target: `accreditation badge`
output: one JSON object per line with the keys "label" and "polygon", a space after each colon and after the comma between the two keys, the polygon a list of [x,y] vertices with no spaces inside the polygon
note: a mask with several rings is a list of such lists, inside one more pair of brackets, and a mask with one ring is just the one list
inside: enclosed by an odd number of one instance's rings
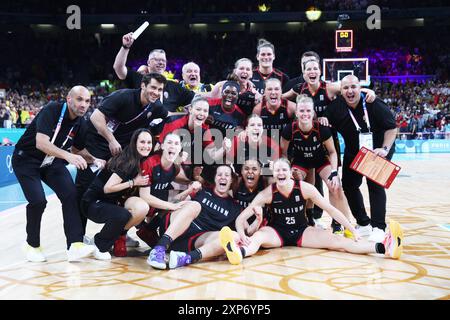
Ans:
{"label": "accreditation badge", "polygon": [[369,133],[360,133],[359,136],[359,148],[362,149],[360,148],[364,147],[370,150],[373,150],[373,135],[370,131]]}

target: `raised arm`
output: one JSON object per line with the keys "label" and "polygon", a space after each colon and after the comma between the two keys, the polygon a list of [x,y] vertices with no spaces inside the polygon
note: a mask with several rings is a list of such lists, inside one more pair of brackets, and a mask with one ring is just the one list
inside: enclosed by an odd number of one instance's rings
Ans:
{"label": "raised arm", "polygon": [[122,41],[122,46],[117,54],[113,65],[113,69],[114,69],[119,79],[123,80],[126,78],[127,74],[126,62],[127,60],[128,54],[132,45],[134,41],[132,37],[132,32],[129,33],[123,36]]}
{"label": "raised arm", "polygon": [[293,89],[290,89],[290,90],[282,94],[282,98],[285,99],[291,100],[291,101],[296,98],[297,94]]}

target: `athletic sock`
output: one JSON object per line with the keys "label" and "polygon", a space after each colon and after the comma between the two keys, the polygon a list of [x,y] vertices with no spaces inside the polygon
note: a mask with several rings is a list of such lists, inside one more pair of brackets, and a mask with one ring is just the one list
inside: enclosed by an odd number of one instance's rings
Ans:
{"label": "athletic sock", "polygon": [[168,249],[173,241],[173,240],[169,235],[165,234],[161,237],[161,238],[156,245],[157,246],[161,246],[165,248],[165,250],[169,250]]}
{"label": "athletic sock", "polygon": [[246,255],[246,251],[244,247],[241,247],[239,248],[241,252],[243,259]]}
{"label": "athletic sock", "polygon": [[376,253],[383,254],[385,254],[386,250],[385,251],[385,247],[383,243],[376,243],[375,246]]}
{"label": "athletic sock", "polygon": [[191,256],[191,263],[194,263],[202,259],[202,254],[200,250],[198,249],[196,249],[188,253],[189,256]]}

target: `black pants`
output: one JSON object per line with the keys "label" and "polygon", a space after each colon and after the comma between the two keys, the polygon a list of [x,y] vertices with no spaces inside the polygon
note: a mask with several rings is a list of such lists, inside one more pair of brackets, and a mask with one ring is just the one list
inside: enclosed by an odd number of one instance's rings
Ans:
{"label": "black pants", "polygon": [[[359,189],[362,183],[363,176],[350,168],[350,165],[354,158],[354,156],[346,155],[344,155],[342,184],[345,195],[347,198],[349,206],[353,215],[357,221],[358,225],[365,226],[369,224],[383,230],[386,228],[385,220],[386,212],[386,193],[384,188],[368,179],[367,182],[371,212],[371,218],[369,218],[365,209],[363,197],[361,191]],[[392,154],[388,158],[389,160],[392,156]]]}
{"label": "black pants", "polygon": [[[96,173],[94,173],[88,166],[88,168],[84,170],[79,170],[78,168],[75,180],[75,184],[77,192],[77,203],[81,205],[81,200],[84,194],[87,190],[90,185],[95,178],[96,177]],[[87,222],[87,217],[83,214],[80,215],[81,219],[83,228],[83,234],[85,234]]]}
{"label": "black pants", "polygon": [[72,178],[63,161],[56,158],[52,164],[40,169],[41,161],[25,155],[21,152],[16,150],[13,155],[12,160],[12,164],[14,171],[23,191],[28,204],[26,208],[27,222],[26,228],[28,244],[33,247],[40,247],[40,232],[42,215],[46,207],[47,203],[44,190],[41,181],[45,182],[56,194],[62,204],[62,208],[64,224],[64,229],[68,248],[72,242],[82,242],[83,238],[83,230],[76,195],[76,189]]}
{"label": "black pants", "polygon": [[123,232],[126,225],[131,217],[131,213],[123,207],[107,202],[101,201],[88,203],[82,202],[81,206],[83,214],[93,221],[100,224],[104,224],[104,225],[100,232],[96,234],[94,238],[95,244],[100,251],[103,252],[109,251],[115,241]]}

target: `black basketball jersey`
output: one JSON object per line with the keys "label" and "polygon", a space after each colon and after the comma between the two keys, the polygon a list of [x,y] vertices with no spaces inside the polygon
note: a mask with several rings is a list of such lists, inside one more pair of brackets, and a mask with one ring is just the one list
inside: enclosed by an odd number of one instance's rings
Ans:
{"label": "black basketball jersey", "polygon": [[233,110],[229,111],[224,110],[221,104],[221,99],[210,99],[208,101],[210,106],[209,113],[214,119],[210,127],[217,129],[221,131],[224,138],[226,135],[226,131],[230,129],[234,129],[237,127],[243,127],[246,117],[243,111],[236,105],[234,106]]}
{"label": "black basketball jersey", "polygon": [[275,182],[271,185],[272,191],[272,201],[269,206],[271,217],[270,216],[269,226],[274,226],[280,229],[295,230],[307,226],[306,210],[306,201],[303,197],[301,190],[301,184],[302,182],[294,180],[294,185],[292,190],[288,196],[283,195],[278,189]]}
{"label": "black basketball jersey", "polygon": [[244,181],[242,180],[239,184],[238,190],[237,191],[235,195],[235,198],[238,202],[240,206],[244,209],[248,207],[250,203],[251,203],[258,193],[264,189],[264,182],[262,177],[260,177],[257,186],[253,191],[248,189],[245,185]]}
{"label": "black basketball jersey", "polygon": [[173,189],[171,184],[175,179],[179,171],[174,165],[167,169],[167,170],[162,167],[161,162],[161,154],[155,154],[144,161],[141,165],[141,175],[149,175],[149,185],[151,189],[151,195],[168,202],[169,190]]}
{"label": "black basketball jersey", "polygon": [[233,140],[232,148],[228,154],[228,159],[232,162],[236,171],[240,176],[242,167],[246,160],[253,158],[258,160],[262,168],[269,168],[269,162],[277,160],[280,157],[281,151],[278,143],[266,135],[263,134],[262,139],[262,143],[255,147],[253,147],[248,141],[247,137],[245,141],[241,141],[239,137],[235,136]]}
{"label": "black basketball jersey", "polygon": [[254,84],[256,89],[259,93],[263,95],[265,90],[265,81],[270,78],[275,78],[280,80],[282,89],[289,80],[289,76],[281,71],[275,68],[273,68],[273,70],[270,74],[266,75],[262,74],[259,70],[259,67],[256,67],[253,71],[253,75],[251,79],[252,83]]}
{"label": "black basketball jersey", "polygon": [[326,159],[327,153],[323,143],[325,141],[331,137],[331,132],[328,127],[320,125],[320,122],[314,121],[312,129],[308,132],[303,132],[299,127],[298,121],[293,121],[291,125],[288,126],[283,130],[282,137],[290,142],[288,155],[293,163],[300,163],[307,168],[314,168],[316,164],[323,163]]}
{"label": "black basketball jersey", "polygon": [[225,226],[229,226],[234,229],[235,220],[242,210],[241,206],[230,196],[223,198],[215,194],[215,192],[211,189],[202,189],[191,199],[200,203],[202,209],[199,215],[192,223],[196,225],[200,229],[204,231],[220,231],[221,228]]}
{"label": "black basketball jersey", "polygon": [[[248,189],[245,185],[244,181],[242,179],[235,196],[235,200],[236,199],[243,210],[248,207],[253,200],[265,187],[264,181],[262,176],[261,176],[256,187],[253,191]],[[267,208],[263,206],[263,219],[267,220]],[[249,224],[252,224],[256,217],[253,215],[247,220]]]}
{"label": "black basketball jersey", "polygon": [[239,94],[237,102],[237,106],[244,112],[246,116],[249,116],[252,112],[255,105],[255,95],[253,92],[249,91],[245,91],[245,92]]}
{"label": "black basketball jersey", "polygon": [[[274,113],[268,110],[267,102],[264,96],[261,103],[261,111],[260,116],[263,121],[263,128],[267,130],[267,136],[271,137],[277,141],[276,138],[280,136],[282,131],[286,124],[290,122],[287,107],[288,101],[285,99],[281,99],[281,104],[278,108]],[[276,130],[279,130],[277,136],[275,133]]]}
{"label": "black basketball jersey", "polygon": [[332,101],[328,96],[326,88],[326,82],[320,80],[320,86],[316,92],[311,92],[306,82],[296,85],[293,89],[296,93],[300,94],[304,94],[312,98],[314,103],[314,109],[318,117],[322,117],[327,107]]}

